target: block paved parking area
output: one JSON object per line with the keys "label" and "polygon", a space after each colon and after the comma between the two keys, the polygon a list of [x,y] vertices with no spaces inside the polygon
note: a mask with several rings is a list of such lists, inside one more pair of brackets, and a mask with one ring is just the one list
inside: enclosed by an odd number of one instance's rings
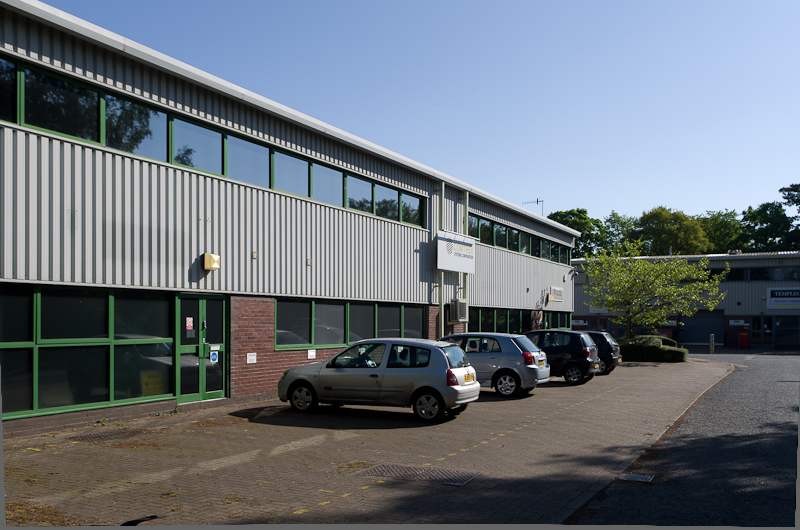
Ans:
{"label": "block paved parking area", "polygon": [[[636,459],[701,395],[733,370],[730,363],[691,359],[686,363],[624,363],[608,376],[598,376],[582,386],[570,387],[557,377],[522,399],[506,401],[487,388],[464,413],[435,426],[416,423],[409,409],[321,406],[308,416],[295,413],[278,400],[186,412],[126,422],[10,439],[3,445],[7,525],[42,526],[37,517],[53,524],[113,525],[153,514],[159,518],[140,524],[371,523],[560,523]],[[443,479],[411,480],[364,474],[379,464],[396,464],[387,468],[418,472],[431,468],[447,470],[452,475],[473,478],[461,486],[443,484]]]}

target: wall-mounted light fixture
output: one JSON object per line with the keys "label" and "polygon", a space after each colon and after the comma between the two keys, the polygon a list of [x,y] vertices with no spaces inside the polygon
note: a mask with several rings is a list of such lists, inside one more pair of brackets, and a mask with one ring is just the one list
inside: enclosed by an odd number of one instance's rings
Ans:
{"label": "wall-mounted light fixture", "polygon": [[204,253],[204,270],[208,270],[208,271],[220,269],[220,256],[208,253]]}

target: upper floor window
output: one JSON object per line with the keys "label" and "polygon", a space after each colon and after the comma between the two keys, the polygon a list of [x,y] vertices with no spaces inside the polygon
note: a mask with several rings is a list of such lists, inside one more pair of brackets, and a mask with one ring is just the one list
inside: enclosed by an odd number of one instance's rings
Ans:
{"label": "upper floor window", "polygon": [[227,141],[227,171],[226,176],[241,181],[246,182],[266,188],[270,188],[270,152],[269,148],[236,137],[228,136]]}
{"label": "upper floor window", "polygon": [[110,95],[106,95],[106,145],[110,147],[145,157],[165,162],[167,161],[168,129],[167,114],[152,109],[140,104]]}
{"label": "upper floor window", "polygon": [[16,65],[9,61],[0,58],[0,120],[12,122],[16,121]]}
{"label": "upper floor window", "polygon": [[278,152],[274,152],[273,185],[275,189],[306,197],[309,197],[309,163],[301,159]]}
{"label": "upper floor window", "polygon": [[173,119],[173,140],[174,144],[173,155],[174,163],[222,175],[222,137],[221,133],[178,119]]}
{"label": "upper floor window", "polygon": [[25,115],[24,120],[26,124],[54,131],[95,142],[100,142],[100,123],[99,108],[100,96],[98,92],[63,79],[30,69],[25,69]]}
{"label": "upper floor window", "polygon": [[343,206],[344,177],[342,172],[323,166],[316,164],[312,164],[313,199],[339,207]]}

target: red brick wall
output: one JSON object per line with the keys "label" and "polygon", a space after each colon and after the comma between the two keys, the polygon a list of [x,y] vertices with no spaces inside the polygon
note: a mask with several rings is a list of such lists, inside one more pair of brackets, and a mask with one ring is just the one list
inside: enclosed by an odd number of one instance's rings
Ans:
{"label": "red brick wall", "polygon": [[439,305],[432,305],[428,307],[427,335],[426,338],[433,339],[437,339],[443,336],[456,333],[462,333],[466,331],[467,327],[466,323],[451,324],[447,324],[447,311],[446,309],[445,322],[445,333],[439,333]]}
{"label": "red brick wall", "polygon": [[[308,350],[276,351],[274,345],[275,313],[275,300],[267,297],[231,296],[230,378],[230,397],[237,398],[261,396],[276,397],[278,380],[286,370],[292,367],[325,359],[336,353],[339,349],[317,350],[316,359],[308,359]],[[247,353],[257,353],[255,364],[247,364]]]}

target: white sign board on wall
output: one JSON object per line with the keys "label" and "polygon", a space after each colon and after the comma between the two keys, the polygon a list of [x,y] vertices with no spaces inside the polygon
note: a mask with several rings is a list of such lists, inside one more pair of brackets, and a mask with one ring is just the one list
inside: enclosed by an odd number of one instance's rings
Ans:
{"label": "white sign board on wall", "polygon": [[767,309],[800,309],[800,289],[796,288],[767,288]]}
{"label": "white sign board on wall", "polygon": [[437,269],[474,274],[475,272],[475,239],[469,236],[446,231],[438,231],[437,236]]}

